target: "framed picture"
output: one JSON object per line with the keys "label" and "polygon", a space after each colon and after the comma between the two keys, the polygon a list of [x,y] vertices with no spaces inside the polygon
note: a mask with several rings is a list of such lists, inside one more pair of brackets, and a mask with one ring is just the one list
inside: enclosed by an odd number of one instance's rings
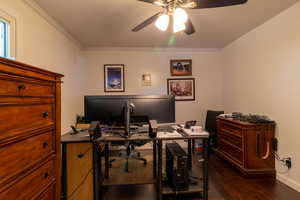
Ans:
{"label": "framed picture", "polygon": [[170,63],[170,68],[171,76],[192,76],[192,60],[171,60]]}
{"label": "framed picture", "polygon": [[171,94],[175,96],[175,100],[180,101],[194,101],[195,99],[195,79],[193,78],[185,78],[181,79],[167,79],[168,91],[169,96]]}
{"label": "framed picture", "polygon": [[123,92],[125,91],[124,72],[124,65],[122,64],[107,64],[105,65],[104,66],[104,91],[107,92]]}

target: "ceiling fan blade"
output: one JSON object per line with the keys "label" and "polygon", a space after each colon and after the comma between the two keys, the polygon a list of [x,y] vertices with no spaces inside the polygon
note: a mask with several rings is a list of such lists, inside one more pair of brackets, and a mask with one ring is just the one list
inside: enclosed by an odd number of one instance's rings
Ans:
{"label": "ceiling fan blade", "polygon": [[153,4],[156,0],[137,0],[140,1]]}
{"label": "ceiling fan blade", "polygon": [[195,0],[197,6],[193,8],[196,9],[211,8],[220,7],[231,6],[236,5],[243,4],[247,3],[248,0]]}
{"label": "ceiling fan blade", "polygon": [[139,1],[147,3],[149,3],[164,7],[165,6],[167,6],[168,2],[167,4],[166,0],[137,0]]}
{"label": "ceiling fan blade", "polygon": [[186,23],[185,22],[186,28],[184,32],[188,35],[192,35],[191,34],[195,33],[195,29],[190,19],[188,19]]}
{"label": "ceiling fan blade", "polygon": [[136,32],[144,28],[149,25],[155,21],[156,21],[156,19],[163,13],[161,12],[158,13],[147,19],[145,21],[138,25],[134,28],[131,30],[134,32]]}

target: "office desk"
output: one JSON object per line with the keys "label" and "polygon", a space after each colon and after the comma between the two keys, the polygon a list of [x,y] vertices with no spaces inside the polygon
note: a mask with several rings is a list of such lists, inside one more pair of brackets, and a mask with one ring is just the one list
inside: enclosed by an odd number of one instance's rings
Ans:
{"label": "office desk", "polygon": [[[84,132],[77,135],[73,135],[67,134],[62,136],[62,156],[63,164],[62,162],[63,175],[62,179],[63,183],[62,185],[63,199],[66,199],[67,195],[66,191],[67,185],[67,164],[66,160],[67,144],[70,143],[83,143],[87,142],[92,143],[93,147],[93,174],[94,196],[94,200],[102,199],[101,191],[103,186],[105,186],[104,179],[109,177],[109,144],[112,142],[121,141],[126,142],[138,140],[144,140],[153,142],[153,171],[154,183],[156,184],[157,194],[157,199],[160,200],[162,199],[162,195],[167,194],[193,193],[198,192],[202,194],[204,200],[208,200],[208,173],[207,154],[207,150],[208,134],[196,136],[167,137],[159,138],[150,138],[147,134],[139,135],[134,135],[128,138],[123,138],[119,136],[113,135],[109,133],[103,133],[101,137],[93,141],[88,137],[83,136],[88,132]],[[190,160],[189,168],[192,169],[191,157],[192,159],[192,140],[196,139],[202,139],[204,148],[203,153],[202,166],[202,173],[203,177],[202,186],[199,182],[199,186],[195,187],[190,187],[189,191],[180,191],[174,192],[169,188],[162,185],[163,157],[162,152],[163,142],[167,141],[176,140],[188,140],[188,156]],[[97,147],[100,143],[105,145],[105,157],[105,168],[104,177],[102,174],[102,154],[97,153]]]}

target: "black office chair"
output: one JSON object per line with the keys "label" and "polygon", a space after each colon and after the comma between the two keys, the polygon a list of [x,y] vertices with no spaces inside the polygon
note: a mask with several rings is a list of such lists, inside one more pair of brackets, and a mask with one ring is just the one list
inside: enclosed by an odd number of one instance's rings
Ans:
{"label": "black office chair", "polygon": [[[120,152],[119,156],[122,158],[126,159],[125,166],[125,171],[128,172],[129,170],[129,159],[139,160],[143,161],[144,166],[148,165],[147,164],[147,160],[141,156],[140,152],[139,152],[135,149],[136,145],[138,147],[145,145],[148,141],[132,141],[128,142],[112,142],[111,144],[115,146],[124,146],[127,148],[126,149]],[[137,123],[141,121],[149,121],[148,117],[146,116],[131,116],[130,121],[130,123]],[[109,120],[115,123],[113,124],[115,125],[123,125],[121,124],[125,121],[124,118],[117,116],[118,117],[113,117]],[[111,159],[109,162],[109,166],[111,169],[112,165],[112,164],[115,160],[116,159]],[[133,107],[132,110],[131,112],[133,112]]]}
{"label": "black office chair", "polygon": [[224,111],[218,111],[208,110],[207,113],[205,126],[205,130],[210,133],[208,144],[208,151],[209,153],[212,149],[212,146],[215,150],[218,146],[218,142],[217,129],[217,123],[216,119],[220,114],[224,114]]}
{"label": "black office chair", "polygon": [[[131,159],[143,161],[143,165],[145,166],[147,165],[147,161],[145,158],[141,157],[141,153],[138,151],[137,151],[135,147],[139,147],[144,145],[148,142],[146,141],[133,141],[135,142],[119,143],[115,143],[112,145],[121,146],[119,145],[127,147],[126,148],[125,150],[121,150],[119,154],[119,157],[123,158],[126,160],[125,163],[125,171],[128,172],[129,170],[129,159]],[[110,169],[111,168],[114,161],[116,161],[116,159],[111,159],[109,165]]]}

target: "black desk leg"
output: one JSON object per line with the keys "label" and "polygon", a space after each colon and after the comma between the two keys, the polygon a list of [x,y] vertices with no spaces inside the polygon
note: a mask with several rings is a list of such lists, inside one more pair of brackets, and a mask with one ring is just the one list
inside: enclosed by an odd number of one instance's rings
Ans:
{"label": "black desk leg", "polygon": [[157,141],[155,140],[153,140],[153,178],[155,179],[157,176]]}
{"label": "black desk leg", "polygon": [[192,168],[192,140],[190,139],[188,139],[188,169],[191,170]]}
{"label": "black desk leg", "polygon": [[195,154],[195,139],[192,139],[192,153]]}
{"label": "black desk leg", "polygon": [[99,200],[103,197],[100,194],[100,178],[99,173],[100,175],[99,166],[99,155],[97,149],[98,144],[94,142],[93,143],[93,175],[93,186],[94,196],[94,200]]}
{"label": "black desk leg", "polygon": [[162,200],[162,162],[163,158],[162,153],[162,141],[160,140],[158,140],[158,169],[157,186],[157,200]]}
{"label": "black desk leg", "polygon": [[203,139],[203,148],[204,146],[203,153],[203,160],[204,158],[203,164],[203,168],[202,166],[203,172],[203,198],[204,200],[208,200],[208,183],[209,185],[208,180],[208,139]]}
{"label": "black desk leg", "polygon": [[61,193],[62,197],[62,200],[67,200],[67,145],[66,143],[62,143],[62,195]]}
{"label": "black desk leg", "polygon": [[104,149],[105,153],[105,179],[108,179],[109,177],[109,144],[107,143],[105,143],[105,151]]}

